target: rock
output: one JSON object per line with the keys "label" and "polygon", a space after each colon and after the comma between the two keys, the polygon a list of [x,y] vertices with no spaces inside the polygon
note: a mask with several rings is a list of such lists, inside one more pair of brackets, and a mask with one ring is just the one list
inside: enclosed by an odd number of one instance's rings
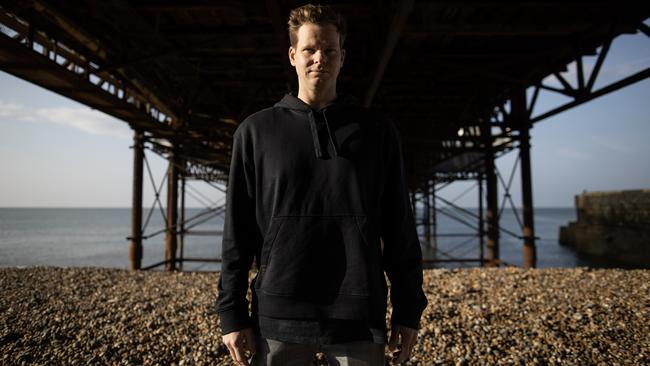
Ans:
{"label": "rock", "polygon": [[[650,364],[650,307],[650,270],[591,269],[587,268],[563,269],[474,268],[470,269],[425,269],[425,293],[430,303],[423,315],[414,351],[408,365],[458,364],[462,365],[521,364],[558,364],[577,365]],[[0,268],[0,364],[162,364],[231,365],[229,352],[222,342],[214,306],[218,273],[200,273],[133,272],[115,269],[31,267],[27,268]],[[313,365],[328,365],[323,354],[315,356]]]}

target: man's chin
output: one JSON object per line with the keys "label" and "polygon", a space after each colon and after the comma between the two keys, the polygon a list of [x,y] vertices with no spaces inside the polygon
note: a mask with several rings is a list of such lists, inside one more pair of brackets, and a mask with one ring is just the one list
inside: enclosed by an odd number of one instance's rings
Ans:
{"label": "man's chin", "polygon": [[312,74],[311,77],[314,80],[326,80],[330,79],[330,75],[325,73],[320,73],[322,74]]}
{"label": "man's chin", "polygon": [[315,86],[322,86],[329,83],[330,82],[330,78],[322,77],[312,77],[310,80],[311,84],[312,84]]}

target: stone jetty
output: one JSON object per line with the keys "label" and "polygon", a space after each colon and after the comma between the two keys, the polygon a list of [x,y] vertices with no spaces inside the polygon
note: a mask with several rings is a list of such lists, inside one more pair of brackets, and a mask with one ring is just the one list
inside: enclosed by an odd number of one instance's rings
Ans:
{"label": "stone jetty", "polygon": [[575,196],[576,221],[560,227],[559,238],[561,244],[573,247],[580,253],[633,267],[650,268],[650,189],[637,190],[584,192]]}

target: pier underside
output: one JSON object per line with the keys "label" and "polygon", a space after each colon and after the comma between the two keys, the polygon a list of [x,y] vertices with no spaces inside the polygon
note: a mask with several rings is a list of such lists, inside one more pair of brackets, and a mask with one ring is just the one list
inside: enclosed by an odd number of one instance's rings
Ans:
{"label": "pier underside", "polygon": [[[521,240],[524,267],[535,267],[536,259],[530,156],[530,130],[535,123],[650,76],[650,68],[631,74],[598,89],[594,87],[613,40],[620,35],[640,32],[650,37],[650,29],[644,22],[650,15],[650,5],[642,2],[558,1],[541,2],[411,1],[344,1],[332,6],[346,17],[349,25],[346,62],[338,87],[357,95],[366,106],[372,106],[392,117],[401,133],[413,207],[424,245],[432,250],[431,262],[468,262],[493,266],[500,265],[499,236],[512,235]],[[206,209],[196,217],[185,217],[186,183],[201,180],[223,191],[227,184],[233,131],[248,114],[271,105],[287,92],[297,90],[296,76],[287,59],[286,14],[299,3],[292,1],[197,1],[164,0],[124,1],[2,0],[0,4],[0,69],[127,122],[134,132],[133,211],[131,241],[131,268],[142,268],[142,240],[165,234],[165,260],[147,267],[163,266],[172,271],[188,261],[220,261],[216,258],[184,258],[183,245],[185,235],[218,235],[222,233],[196,230],[194,226],[224,212],[221,202]],[[460,179],[477,182],[479,212],[463,212],[468,219],[452,214],[472,229],[467,244],[475,248],[470,257],[435,254],[439,236],[436,219],[439,204],[462,213],[463,209],[435,194],[445,186]],[[168,159],[165,229],[159,233],[144,233],[142,189],[145,179],[146,149]],[[512,179],[507,184],[495,168],[495,160],[514,149],[517,154],[522,187],[521,232],[509,232],[500,227],[499,215],[507,199]],[[534,108],[540,91],[556,93],[568,97],[570,101],[539,114]],[[567,79],[567,65],[575,65],[575,80]],[[585,57],[595,57],[594,67],[584,67]],[[545,81],[552,75],[558,83],[550,85]],[[498,188],[506,191],[501,202]]]}

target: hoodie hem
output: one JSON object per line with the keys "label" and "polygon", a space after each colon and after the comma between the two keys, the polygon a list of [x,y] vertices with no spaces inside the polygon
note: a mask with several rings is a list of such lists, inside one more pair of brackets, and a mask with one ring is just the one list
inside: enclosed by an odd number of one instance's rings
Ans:
{"label": "hoodie hem", "polygon": [[368,318],[368,311],[370,304],[369,297],[365,296],[359,296],[339,295],[336,300],[329,304],[319,304],[312,301],[302,299],[294,297],[273,295],[257,290],[257,297],[259,306],[258,310],[260,315],[276,318],[282,318],[297,319],[302,318],[307,319],[330,318],[357,320],[364,320]]}

